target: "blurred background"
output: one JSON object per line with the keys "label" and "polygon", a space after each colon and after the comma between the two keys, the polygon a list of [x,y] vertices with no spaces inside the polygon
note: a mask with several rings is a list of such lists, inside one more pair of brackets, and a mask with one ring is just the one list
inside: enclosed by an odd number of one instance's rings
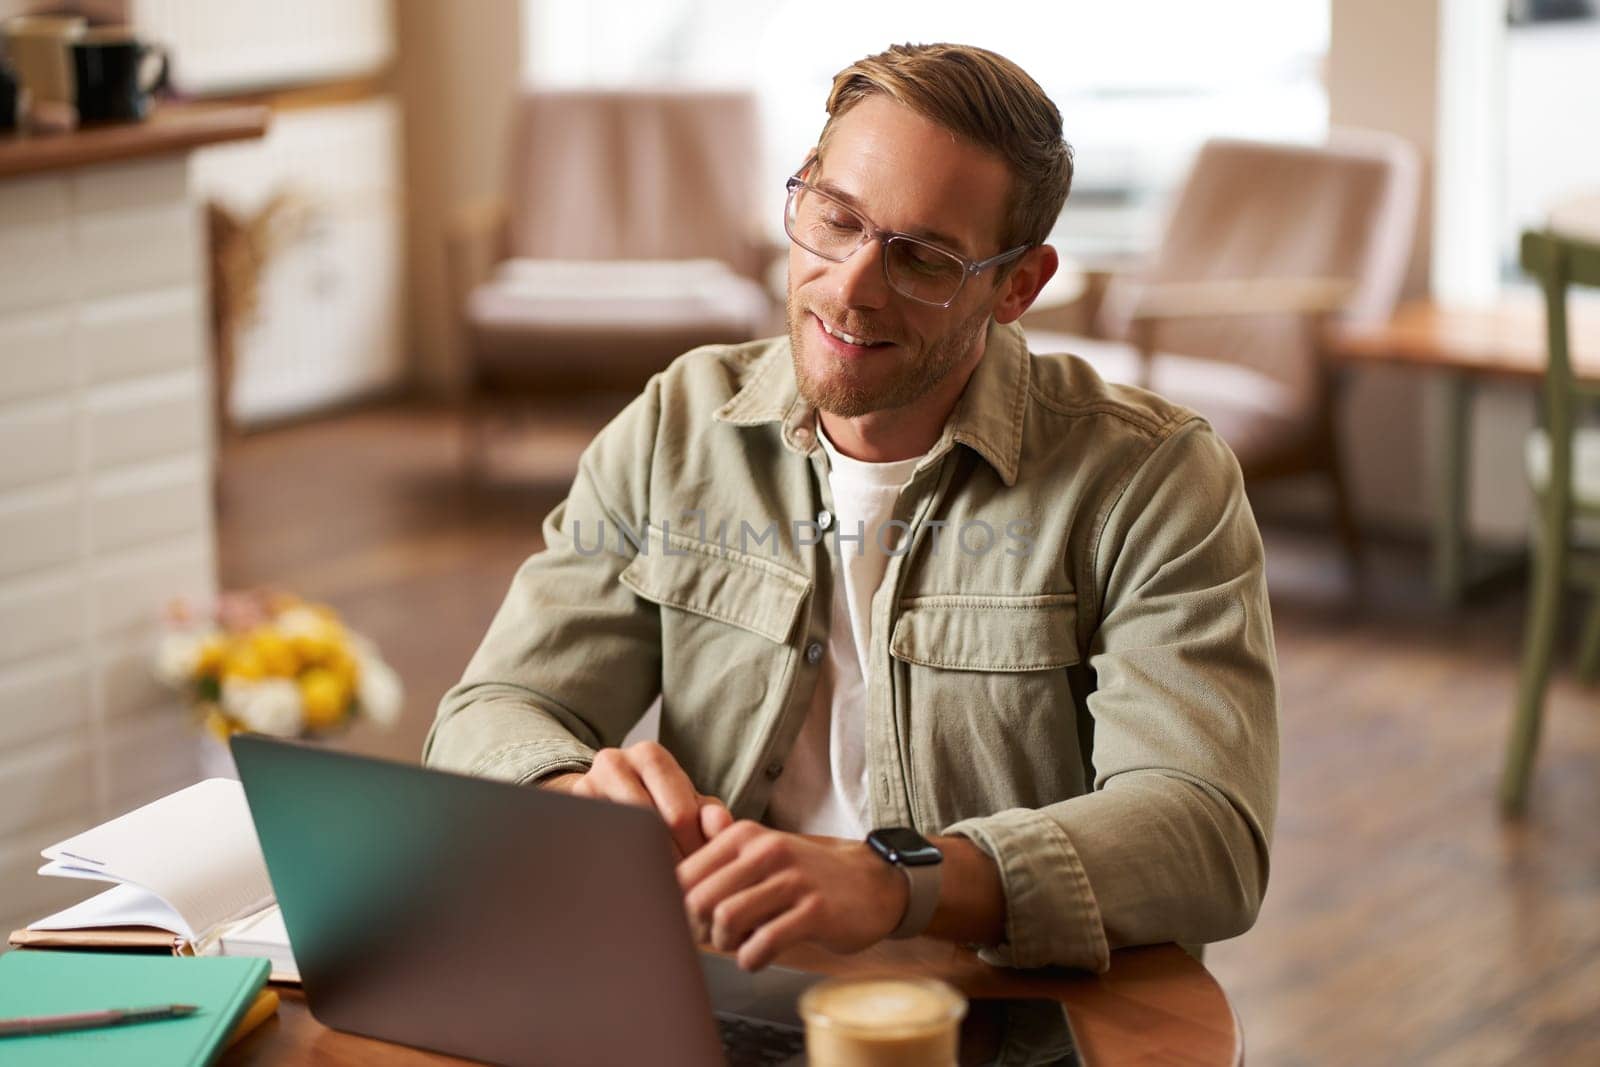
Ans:
{"label": "blurred background", "polygon": [[[1581,291],[1571,297],[1570,376],[1551,376],[1544,305],[1518,251],[1530,228],[1600,239],[1600,23],[1591,0],[1136,0],[1124,3],[524,0],[110,0],[73,4],[0,0],[14,106],[0,136],[0,920],[16,927],[72,898],[34,875],[40,847],[191,780],[216,761],[218,692],[193,685],[206,669],[272,675],[273,647],[175,646],[172,632],[214,634],[220,594],[265,588],[328,607],[354,645],[392,666],[404,698],[360,690],[356,659],[328,653],[324,722],[306,685],[304,726],[351,750],[414,760],[440,695],[456,679],[590,438],[655,369],[691,346],[782,331],[784,183],[819,133],[832,74],[893,42],[951,40],[993,48],[1028,69],[1061,108],[1078,175],[1053,239],[1067,266],[1024,322],[1036,351],[1076,351],[1114,378],[1157,388],[1205,413],[1239,453],[1266,540],[1283,684],[1283,782],[1272,887],[1258,927],[1206,956],[1243,1019],[1251,1059],[1271,1063],[1600,1063],[1600,686],[1600,597],[1564,588],[1594,527],[1566,517],[1600,501],[1600,431],[1548,417],[1600,373],[1600,313]],[[282,599],[227,600],[222,623],[259,628]],[[1513,722],[1545,724],[1535,770],[1523,778]]]}

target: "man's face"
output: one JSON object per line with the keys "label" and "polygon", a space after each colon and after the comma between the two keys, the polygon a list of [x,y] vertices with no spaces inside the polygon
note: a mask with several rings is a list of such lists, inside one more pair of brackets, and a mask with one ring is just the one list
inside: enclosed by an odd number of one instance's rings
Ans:
{"label": "man's face", "polygon": [[[952,375],[971,370],[997,296],[994,269],[967,280],[951,307],[939,308],[916,302],[890,288],[883,272],[881,244],[866,243],[842,264],[830,262],[790,243],[787,311],[795,371],[802,398],[827,413],[849,418],[913,405]],[[1002,158],[957,140],[951,133],[887,97],[875,95],[861,101],[834,123],[823,158],[806,173],[807,181],[852,206],[878,228],[917,235],[974,260],[997,255],[1012,178]],[[875,344],[857,345],[829,335],[828,328]]]}

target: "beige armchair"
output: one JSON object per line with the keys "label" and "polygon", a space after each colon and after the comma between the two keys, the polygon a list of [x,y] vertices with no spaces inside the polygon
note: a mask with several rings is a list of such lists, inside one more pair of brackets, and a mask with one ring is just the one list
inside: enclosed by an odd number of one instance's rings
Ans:
{"label": "beige armchair", "polygon": [[469,470],[481,461],[485,421],[507,399],[595,390],[633,391],[676,356],[699,344],[744,341],[771,331],[778,320],[763,277],[776,251],[759,219],[759,151],[755,101],[748,93],[715,91],[534,91],[526,92],[515,110],[508,193],[503,203],[470,206],[453,220],[448,248],[449,269],[468,361],[466,396]]}
{"label": "beige armchair", "polygon": [[1359,555],[1359,538],[1339,460],[1335,373],[1321,357],[1319,339],[1328,316],[1352,323],[1387,319],[1398,297],[1411,250],[1419,190],[1419,165],[1415,149],[1398,137],[1365,131],[1342,131],[1320,146],[1280,145],[1221,139],[1204,144],[1175,202],[1154,257],[1143,271],[1111,280],[1101,302],[1094,337],[1028,329],[1034,352],[1069,352],[1085,358],[1108,380],[1149,388],[1204,415],[1233,449],[1250,481],[1317,472],[1328,479],[1342,541],[1353,560]]}

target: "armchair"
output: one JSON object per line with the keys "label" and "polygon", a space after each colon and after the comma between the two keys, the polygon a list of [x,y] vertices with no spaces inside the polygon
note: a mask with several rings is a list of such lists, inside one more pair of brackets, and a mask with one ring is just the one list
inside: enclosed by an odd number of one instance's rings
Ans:
{"label": "armchair", "polygon": [[467,205],[453,220],[446,251],[467,362],[464,407],[469,471],[481,462],[484,425],[499,404],[512,396],[569,394],[581,390],[634,390],[681,352],[701,344],[748,340],[772,329],[775,309],[762,281],[775,249],[760,224],[756,109],[749,93],[716,91],[532,91],[525,93],[515,112],[508,194],[503,202]]}
{"label": "armchair", "polygon": [[1411,248],[1419,188],[1419,166],[1414,149],[1395,136],[1345,130],[1323,146],[1280,145],[1221,139],[1204,144],[1178,196],[1153,259],[1139,275],[1114,277],[1101,301],[1095,338],[1029,329],[1034,352],[1066,351],[1087,359],[1107,380],[1149,388],[1206,416],[1234,451],[1249,482],[1315,472],[1329,484],[1340,538],[1353,563],[1359,556],[1359,535],[1339,457],[1335,374],[1320,354],[1320,336],[1330,316],[1346,322],[1380,321],[1390,314],[1398,296]]}

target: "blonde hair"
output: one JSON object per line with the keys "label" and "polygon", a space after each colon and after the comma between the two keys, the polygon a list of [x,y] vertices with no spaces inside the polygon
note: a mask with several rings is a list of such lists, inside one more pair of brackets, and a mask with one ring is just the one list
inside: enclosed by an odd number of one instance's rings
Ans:
{"label": "blonde hair", "polygon": [[1060,112],[1035,81],[1015,63],[995,53],[972,46],[940,43],[893,45],[884,52],[861,59],[835,75],[827,103],[829,117],[819,139],[818,156],[825,150],[833,124],[866,96],[884,94],[966,140],[1001,155],[1012,171],[1013,181],[1002,248],[1045,243],[1069,194],[1073,170],[1073,148],[1064,140]]}

